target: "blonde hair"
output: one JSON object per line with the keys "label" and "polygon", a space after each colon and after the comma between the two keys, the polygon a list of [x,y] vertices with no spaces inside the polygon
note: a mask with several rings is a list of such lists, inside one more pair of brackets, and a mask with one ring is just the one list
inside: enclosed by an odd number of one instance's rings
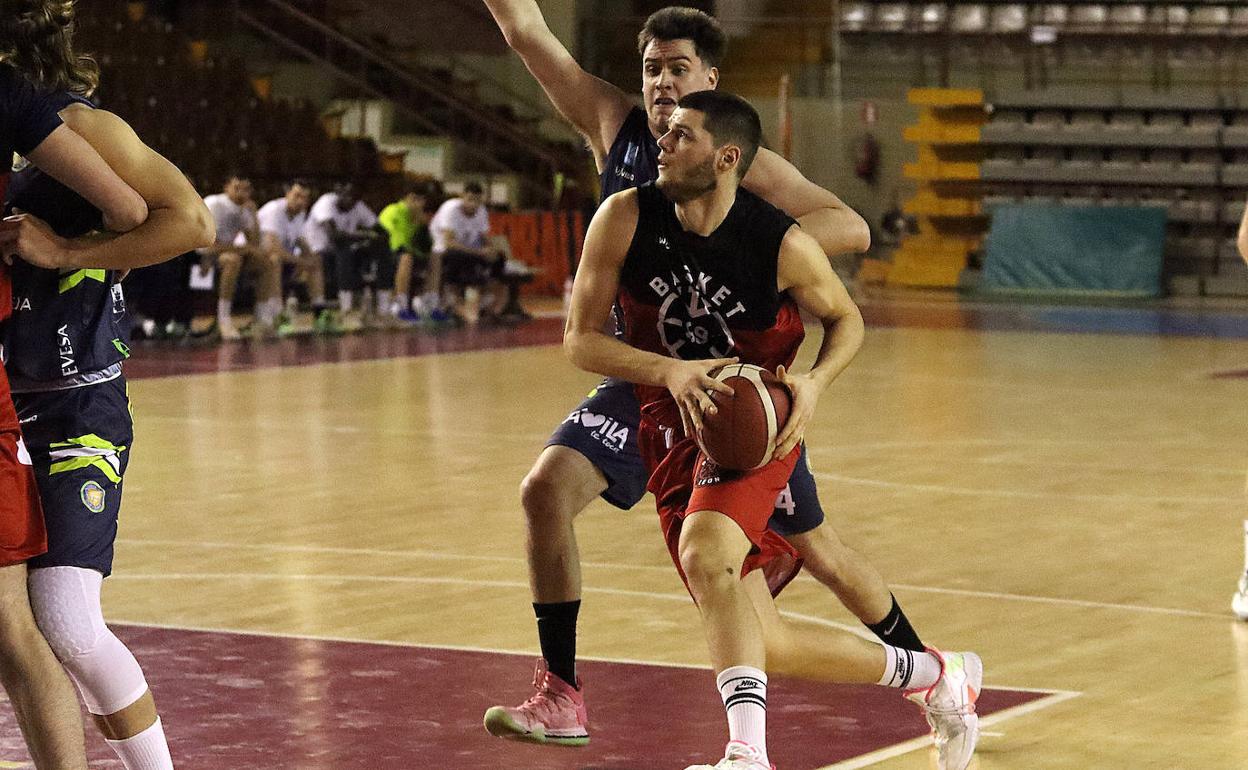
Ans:
{"label": "blonde hair", "polygon": [[99,67],[91,57],[75,53],[73,46],[74,21],[75,15],[74,0],[0,0],[0,63],[14,67],[29,79],[51,90],[62,90],[85,96],[90,95],[99,85]]}

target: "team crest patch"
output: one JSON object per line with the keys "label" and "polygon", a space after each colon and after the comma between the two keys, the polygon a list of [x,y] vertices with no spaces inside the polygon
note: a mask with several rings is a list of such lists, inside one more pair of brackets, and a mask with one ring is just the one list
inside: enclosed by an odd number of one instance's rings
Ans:
{"label": "team crest patch", "polygon": [[100,513],[104,511],[105,507],[106,494],[101,485],[94,481],[88,481],[81,486],[80,493],[80,497],[82,502],[87,509],[93,513]]}

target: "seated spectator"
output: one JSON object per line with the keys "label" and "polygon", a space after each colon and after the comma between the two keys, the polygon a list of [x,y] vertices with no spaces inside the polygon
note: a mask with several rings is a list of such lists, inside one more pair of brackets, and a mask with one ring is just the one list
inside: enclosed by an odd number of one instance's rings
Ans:
{"label": "seated spectator", "polygon": [[[491,239],[488,211],[484,205],[483,187],[478,182],[468,182],[461,197],[448,199],[439,208],[429,224],[433,239],[432,264],[439,264],[445,286],[454,287],[457,301],[458,289],[464,290],[460,315],[469,323],[475,323],[482,317],[495,318],[501,308],[502,292],[488,292],[504,276],[508,255],[504,240]],[[487,292],[482,302],[482,289]]]}
{"label": "seated spectator", "polygon": [[[291,280],[305,286],[314,309],[323,309],[325,305],[325,291],[323,263],[304,240],[308,206],[311,200],[311,186],[309,182],[297,179],[286,184],[284,196],[270,201],[260,208],[257,216],[262,249],[267,256],[292,271]],[[290,333],[291,318],[283,318],[278,333]]]}
{"label": "seated spectator", "polygon": [[[423,184],[410,187],[402,199],[385,207],[379,215],[379,222],[389,235],[390,248],[397,258],[394,313],[399,320],[409,323],[419,322],[424,316],[433,321],[445,321],[448,317],[437,307],[438,288],[441,278],[440,260],[436,267],[430,260],[432,245],[426,208],[428,199],[427,189]],[[409,303],[412,277],[414,269],[424,274],[424,291]]]}
{"label": "seated spectator", "polygon": [[[370,279],[379,288],[375,289],[377,314],[384,325],[388,321],[397,323],[391,314],[395,261],[378,226],[377,217],[360,199],[358,188],[354,183],[343,183],[334,191],[321,196],[311,209],[305,231],[305,239],[326,265],[332,267],[337,289],[339,309],[345,323],[353,310],[355,292],[362,292]],[[372,308],[362,305],[362,311],[367,319]]]}
{"label": "seated spectator", "polygon": [[242,270],[246,269],[256,276],[256,330],[261,333],[275,332],[275,324],[281,309],[280,290],[280,264],[267,257],[260,248],[251,183],[243,174],[230,174],[222,193],[208,196],[204,200],[216,223],[216,241],[213,246],[200,250],[201,265],[215,264],[219,272],[218,279],[217,331],[223,340],[237,340],[242,336],[232,321],[233,299]]}

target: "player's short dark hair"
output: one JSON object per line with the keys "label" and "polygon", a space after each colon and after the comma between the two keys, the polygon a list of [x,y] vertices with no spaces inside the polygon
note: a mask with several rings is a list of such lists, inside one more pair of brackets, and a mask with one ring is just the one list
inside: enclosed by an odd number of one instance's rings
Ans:
{"label": "player's short dark hair", "polygon": [[742,154],[738,169],[739,179],[744,177],[755,157],[762,140],[761,120],[756,110],[744,99],[734,94],[715,90],[688,93],[678,101],[679,108],[699,111],[705,115],[704,126],[718,144],[732,143],[740,147]]}
{"label": "player's short dark hair", "polygon": [[414,196],[424,198],[430,197],[430,192],[429,185],[425,182],[412,182],[405,185],[404,190],[404,197],[409,196]]}
{"label": "player's short dark hair", "polygon": [[476,181],[469,181],[464,186],[463,190],[464,194],[484,195],[484,189],[481,183]]}
{"label": "player's short dark hair", "polygon": [[312,191],[313,187],[311,180],[301,177],[300,177],[289,180],[285,185],[285,191],[289,192],[292,189],[296,187],[303,187]]}
{"label": "player's short dark hair", "polygon": [[653,40],[671,41],[685,39],[691,40],[699,58],[709,67],[718,67],[723,58],[727,42],[726,36],[719,22],[713,17],[698,9],[682,6],[672,6],[660,10],[649,16],[638,36],[638,52],[642,55]]}

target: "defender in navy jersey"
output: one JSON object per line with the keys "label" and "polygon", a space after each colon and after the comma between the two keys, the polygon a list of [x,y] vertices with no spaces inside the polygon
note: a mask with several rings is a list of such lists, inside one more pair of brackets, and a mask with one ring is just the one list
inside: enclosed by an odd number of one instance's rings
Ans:
{"label": "defender in navy jersey", "polygon": [[[523,482],[521,496],[528,527],[528,558],[542,657],[536,677],[537,693],[519,708],[494,707],[487,714],[487,727],[494,735],[575,746],[587,742],[586,714],[575,671],[576,625],[582,585],[573,519],[598,496],[621,509],[634,506],[644,494],[646,475],[636,441],[640,412],[632,387],[608,377],[558,427]],[[604,196],[656,179],[659,148],[657,142],[682,95],[717,87],[725,38],[715,19],[691,8],[667,8],[649,17],[637,41],[642,60],[642,108],[629,95],[584,71],[547,27],[535,0],[485,0],[511,47],[518,52],[559,112],[587,139],[598,169]],[[921,651],[924,646],[872,564],[838,538],[824,520],[804,450],[792,477],[777,499],[771,527],[790,538],[806,558],[806,567],[883,640]],[[869,231],[863,219],[776,154],[762,148],[741,185],[795,218],[828,254],[864,251],[869,245]]]}
{"label": "defender in navy jersey", "polygon": [[[762,138],[758,115],[746,101],[729,94],[705,91],[683,96],[660,143],[658,182],[610,197],[592,221],[574,288],[564,347],[575,364],[587,370],[633,382],[644,407],[640,443],[671,557],[699,608],[729,727],[729,741],[722,761],[687,770],[774,770],[766,750],[766,666],[826,682],[871,683],[910,690],[909,697],[923,707],[934,733],[942,770],[963,770],[969,764],[979,730],[974,704],[982,683],[982,665],[973,653],[918,652],[887,644],[877,645],[841,629],[795,634],[779,616],[768,590],[778,591],[793,571],[798,551],[767,527],[772,502],[791,474],[800,442],[821,394],[854,357],[865,336],[861,316],[816,243],[780,211],[738,188]],[[715,465],[699,449],[695,437],[704,415],[716,409],[708,393],[729,388],[711,377],[713,371],[737,360],[774,370],[792,393],[792,408],[770,463],[749,471],[729,471]],[[803,375],[788,371],[805,334],[799,308],[820,322],[824,336],[811,371]],[[623,331],[617,337],[603,331],[614,306]]]}
{"label": "defender in navy jersey", "polygon": [[14,400],[29,445],[47,521],[49,550],[31,562],[30,601],[46,638],[71,675],[101,732],[129,770],[163,770],[173,765],[150,690],[135,658],[105,624],[100,603],[101,580],[110,573],[124,478],[133,444],[132,418],[121,364],[129,354],[121,271],[152,264],[212,242],[212,220],[197,193],[177,168],[142,143],[124,122],[76,93],[61,91],[49,98],[60,118],[87,139],[145,198],[153,214],[142,226],[121,236],[100,237],[105,222],[98,207],[33,167],[16,172],[6,198],[7,207],[25,212],[3,223],[3,239],[22,259],[13,268],[14,314],[6,332],[7,370],[14,384]]}
{"label": "defender in navy jersey", "polygon": [[[7,609],[0,620],[0,655],[6,662],[5,689],[36,767],[87,768],[80,716],[72,687],[49,645],[40,635],[28,600],[27,560],[46,549],[45,531],[30,460],[22,439],[4,375],[0,371],[0,599]],[[9,9],[0,19],[0,46],[6,53],[0,68],[0,155],[7,165],[0,172],[0,192],[8,187],[9,161],[15,152],[85,196],[106,213],[108,227],[127,231],[142,223],[149,212],[141,196],[124,182],[85,140],[66,125],[34,78],[75,78],[84,71],[69,49],[58,25],[66,13],[63,2],[54,14],[37,1]],[[22,226],[0,222],[0,247],[7,263],[17,252],[15,233]],[[7,265],[0,265],[0,318],[7,318],[13,306]],[[7,355],[0,344],[0,360]]]}

